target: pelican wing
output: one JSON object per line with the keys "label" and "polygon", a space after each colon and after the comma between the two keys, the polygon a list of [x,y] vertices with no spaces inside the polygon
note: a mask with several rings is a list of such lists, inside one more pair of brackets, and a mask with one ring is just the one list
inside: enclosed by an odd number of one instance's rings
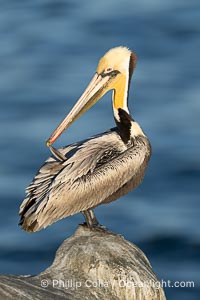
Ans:
{"label": "pelican wing", "polygon": [[[26,189],[26,192],[27,196],[20,206],[20,209],[19,214],[21,215],[25,214],[28,210],[32,210],[33,211],[36,207],[35,205],[45,198],[44,197],[47,195],[48,190],[52,183],[55,177],[64,167],[60,160],[53,156],[50,156],[45,162],[39,170],[37,174],[33,179],[33,180],[30,184]],[[58,150],[60,151],[62,155],[66,156],[68,152],[72,151],[75,147],[76,149],[76,144],[75,144]]]}
{"label": "pelican wing", "polygon": [[137,147],[133,147],[127,148],[116,131],[113,130],[94,137],[90,139],[59,150],[67,159],[62,161],[53,157],[49,158],[41,168],[31,184],[27,189],[27,197],[21,205],[20,212],[22,219],[21,223],[27,231],[27,227],[31,230],[39,230],[62,218],[96,206],[112,195],[128,181],[132,178],[137,171],[139,165],[141,166],[145,158],[147,147],[143,145],[145,151],[138,151]]}

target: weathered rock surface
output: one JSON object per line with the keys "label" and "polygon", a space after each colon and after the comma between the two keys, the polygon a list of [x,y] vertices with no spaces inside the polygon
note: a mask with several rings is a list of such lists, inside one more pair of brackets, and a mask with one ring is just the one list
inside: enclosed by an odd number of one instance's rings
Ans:
{"label": "weathered rock surface", "polygon": [[97,231],[93,231],[83,226],[79,226],[74,235],[64,241],[57,251],[53,264],[43,272],[35,276],[0,275],[0,300],[26,299],[33,300],[44,300],[83,299],[94,300],[92,299],[113,300],[134,299],[141,300],[166,300],[163,289],[159,285],[158,280],[148,260],[142,251],[133,244],[127,241],[119,235]]}

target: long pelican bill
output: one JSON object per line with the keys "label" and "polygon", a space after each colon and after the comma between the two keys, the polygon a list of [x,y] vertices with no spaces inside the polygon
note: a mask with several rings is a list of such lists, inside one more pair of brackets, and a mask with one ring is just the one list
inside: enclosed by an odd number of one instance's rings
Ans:
{"label": "long pelican bill", "polygon": [[66,129],[77,119],[92,106],[108,91],[105,88],[110,78],[110,76],[102,76],[101,74],[95,73],[94,77],[93,77],[88,86],[82,95],[74,106],[69,113],[65,118],[54,131],[46,142],[46,144],[48,147],[54,143],[63,132]]}

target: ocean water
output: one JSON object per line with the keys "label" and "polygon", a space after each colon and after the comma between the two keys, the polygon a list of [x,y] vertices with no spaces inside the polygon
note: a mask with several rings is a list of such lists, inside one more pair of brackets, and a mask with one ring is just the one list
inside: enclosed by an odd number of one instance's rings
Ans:
{"label": "ocean water", "polygon": [[[111,230],[122,235],[137,245],[144,251],[160,279],[180,282],[193,281],[195,288],[165,288],[168,299],[199,300],[200,288],[200,223],[199,219],[200,211],[200,140],[199,136],[200,124],[200,81],[199,60],[200,38],[200,1],[127,0],[123,1],[108,0],[104,1],[50,0],[38,1],[0,1],[0,74],[0,132],[1,150],[0,179],[0,273],[21,274],[37,274],[51,264],[56,250],[65,238],[71,235],[84,218],[79,214],[58,222],[41,232],[30,234],[22,231],[18,225],[18,209],[25,195],[24,191],[39,167],[50,154],[44,142],[76,101],[93,75],[99,58],[110,48],[120,45],[127,46],[137,54],[138,59],[131,86],[129,102],[130,111],[146,133],[151,141],[153,152],[144,182],[139,188],[113,203],[96,209],[97,218]],[[103,99],[69,128],[56,143],[57,148],[85,138],[114,126],[110,92]]]}

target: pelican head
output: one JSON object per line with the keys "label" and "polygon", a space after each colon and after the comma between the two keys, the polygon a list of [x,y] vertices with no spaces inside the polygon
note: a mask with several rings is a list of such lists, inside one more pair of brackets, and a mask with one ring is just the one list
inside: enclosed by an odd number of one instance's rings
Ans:
{"label": "pelican head", "polygon": [[106,93],[111,90],[113,90],[113,105],[114,115],[117,121],[118,119],[118,110],[121,108],[128,112],[127,101],[128,96],[128,92],[130,81],[136,62],[136,55],[126,47],[117,47],[109,50],[100,60],[97,67],[96,72],[94,76],[86,89],[82,95],[69,113],[52,134],[46,143],[48,147],[49,146],[54,143],[64,130],[68,128],[70,125],[72,123],[91,107]]}

